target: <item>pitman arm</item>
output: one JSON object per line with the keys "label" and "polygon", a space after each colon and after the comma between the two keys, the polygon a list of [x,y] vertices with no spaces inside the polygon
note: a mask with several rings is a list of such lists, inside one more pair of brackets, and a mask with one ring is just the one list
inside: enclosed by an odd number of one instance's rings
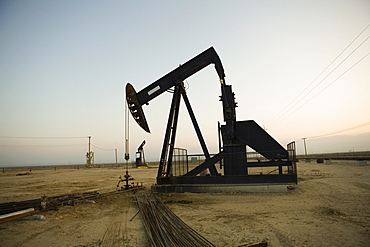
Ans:
{"label": "pitman arm", "polygon": [[151,84],[143,89],[137,93],[131,84],[129,82],[126,86],[126,98],[130,112],[137,123],[146,131],[150,133],[149,127],[146,120],[142,107],[142,105],[147,104],[148,102],[172,87],[204,68],[210,64],[214,64],[221,83],[224,83],[225,77],[224,70],[220,59],[214,48],[210,46],[210,48],[198,55]]}

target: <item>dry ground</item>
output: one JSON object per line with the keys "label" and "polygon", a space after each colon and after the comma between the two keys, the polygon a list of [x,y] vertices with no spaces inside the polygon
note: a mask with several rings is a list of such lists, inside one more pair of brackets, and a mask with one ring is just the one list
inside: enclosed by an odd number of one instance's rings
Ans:
{"label": "dry ground", "polygon": [[[299,176],[299,184],[286,193],[242,194],[164,194],[159,196],[186,223],[217,246],[234,246],[266,240],[270,246],[369,246],[370,240],[370,166],[356,166],[354,162],[345,161],[328,164],[298,162]],[[44,212],[45,220],[39,221],[18,220],[0,224],[0,246],[149,246],[139,215],[134,217],[137,212],[132,194],[124,193],[119,195],[97,198],[96,203],[62,207],[57,211]],[[44,195],[48,196],[97,190],[102,193],[115,190],[119,175],[124,175],[124,168],[108,168],[72,169],[52,168],[41,170],[32,170],[31,174],[22,176],[15,175],[28,170],[5,170],[5,173],[0,173],[0,203],[38,198]],[[130,169],[130,174],[148,188],[154,183],[157,169]]]}

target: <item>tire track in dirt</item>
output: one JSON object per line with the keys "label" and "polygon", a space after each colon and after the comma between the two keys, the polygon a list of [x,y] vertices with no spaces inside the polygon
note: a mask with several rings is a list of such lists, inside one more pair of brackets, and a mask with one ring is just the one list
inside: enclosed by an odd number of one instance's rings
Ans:
{"label": "tire track in dirt", "polygon": [[33,240],[38,237],[38,236],[49,232],[57,228],[59,229],[60,228],[57,224],[56,226],[48,227],[50,228],[45,228],[38,232],[34,233],[22,241],[21,241],[14,246],[18,246],[17,247],[23,246],[27,246],[31,240]]}
{"label": "tire track in dirt", "polygon": [[123,222],[119,221],[115,221],[106,230],[102,239],[101,246],[104,247],[127,246],[126,245],[128,241],[126,240],[127,234],[125,234],[125,230],[126,230]]}
{"label": "tire track in dirt", "polygon": [[107,224],[104,232],[101,236],[101,246],[107,247],[124,246],[147,246],[147,239],[143,236],[145,236],[140,218],[138,217],[134,217],[137,213],[136,207],[133,201],[133,197],[129,195],[125,196],[122,196],[115,199],[115,204],[109,204],[109,208],[110,212],[109,215],[105,215]]}
{"label": "tire track in dirt", "polygon": [[120,211],[119,214],[115,214],[115,215],[111,213],[110,215],[114,215],[115,216],[111,216],[111,222],[105,231],[101,241],[101,247],[105,247],[126,246],[129,241],[127,237],[127,232],[126,223],[127,215],[129,210],[130,204],[128,201],[129,198],[119,198],[120,202],[117,206],[119,206]]}

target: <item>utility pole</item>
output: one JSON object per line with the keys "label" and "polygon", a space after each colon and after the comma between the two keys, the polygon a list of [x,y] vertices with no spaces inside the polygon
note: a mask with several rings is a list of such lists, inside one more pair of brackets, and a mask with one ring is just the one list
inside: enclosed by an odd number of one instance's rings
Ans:
{"label": "utility pole", "polygon": [[89,138],[88,153],[90,154],[91,150],[91,136],[87,137]]}
{"label": "utility pole", "polygon": [[303,139],[305,152],[306,162],[310,162],[310,161],[307,157],[307,153],[306,140],[308,138],[301,138]]}
{"label": "utility pole", "polygon": [[306,141],[307,138],[302,138],[304,143],[305,155],[306,156],[307,156],[307,152]]}
{"label": "utility pole", "polygon": [[118,167],[117,156],[117,149],[116,147],[115,152],[116,166],[117,167]]}
{"label": "utility pole", "polygon": [[89,167],[91,166],[94,161],[93,162],[94,158],[94,152],[91,151],[91,136],[88,136],[89,140],[88,149],[88,151],[86,155],[86,166]]}

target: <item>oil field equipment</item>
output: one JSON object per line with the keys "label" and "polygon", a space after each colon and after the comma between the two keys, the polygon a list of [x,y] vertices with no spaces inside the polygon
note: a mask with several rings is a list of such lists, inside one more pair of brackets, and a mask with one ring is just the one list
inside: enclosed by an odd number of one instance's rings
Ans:
{"label": "oil field equipment", "polygon": [[136,155],[136,168],[143,168],[147,167],[146,160],[145,162],[144,146],[146,143],[145,139],[140,145],[137,150]]}
{"label": "oil field equipment", "polygon": [[94,165],[94,153],[95,152],[91,151],[91,136],[89,136],[88,151],[86,154],[86,167],[90,167]]}
{"label": "oil field equipment", "polygon": [[[163,192],[201,192],[208,190],[204,188],[218,188],[234,186],[244,187],[250,185],[277,185],[297,183],[297,171],[295,161],[295,142],[289,143],[287,149],[283,147],[253,120],[236,121],[236,107],[235,96],[230,85],[226,84],[224,70],[220,59],[214,48],[211,47],[138,92],[134,88],[129,82],[126,86],[126,98],[130,112],[135,120],[146,132],[151,133],[143,111],[142,106],[161,94],[172,88],[173,94],[160,160],[157,176],[157,183],[154,187],[154,191]],[[219,138],[219,152],[213,155],[209,153],[208,149],[187,96],[183,81],[190,76],[213,63],[219,77],[221,88],[220,100],[223,108],[224,125],[218,124]],[[189,114],[202,150],[204,159],[195,166],[189,163],[182,174],[173,173],[175,143],[180,103],[181,98],[183,99]],[[247,145],[258,153],[258,157],[247,157]]]}

